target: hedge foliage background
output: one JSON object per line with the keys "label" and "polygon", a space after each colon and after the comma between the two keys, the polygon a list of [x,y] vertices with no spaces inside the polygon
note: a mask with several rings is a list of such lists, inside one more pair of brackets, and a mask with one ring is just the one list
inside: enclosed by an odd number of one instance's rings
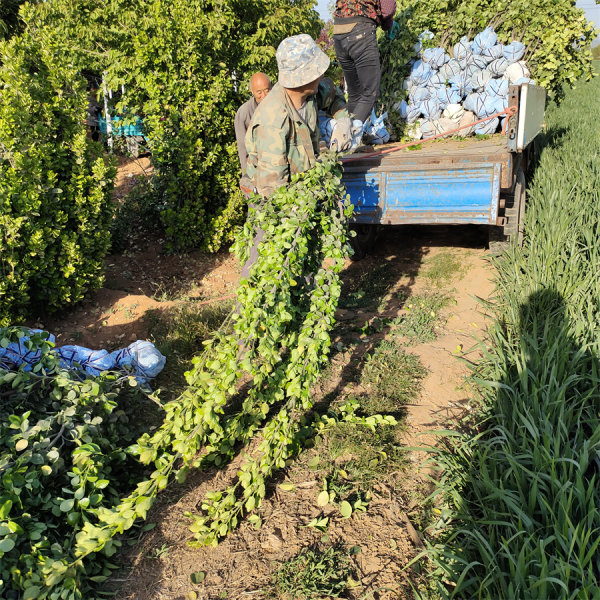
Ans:
{"label": "hedge foliage background", "polygon": [[213,252],[232,239],[234,232],[242,220],[244,203],[238,185],[240,174],[233,125],[236,110],[249,96],[247,81],[253,72],[261,70],[276,78],[275,50],[280,41],[287,36],[303,32],[316,36],[321,26],[311,0],[115,0],[110,3],[99,0],[52,0],[34,7],[27,16],[30,27],[39,31],[54,30],[61,38],[61,51],[76,61],[81,69],[100,75],[105,72],[108,86],[116,91],[123,84],[127,92],[120,99],[118,110],[143,116],[155,171],[152,188],[153,200],[166,230],[171,250],[182,250],[198,246]]}
{"label": "hedge foliage background", "polygon": [[109,245],[108,229],[112,215],[111,198],[115,169],[103,155],[102,147],[86,138],[85,120],[88,101],[84,82],[74,66],[63,61],[56,51],[56,40],[49,38],[42,44],[29,32],[0,44],[2,59],[0,67],[0,299],[0,324],[5,325],[26,315],[31,305],[39,305],[51,310],[81,300],[86,292],[100,283],[102,276],[102,259]]}

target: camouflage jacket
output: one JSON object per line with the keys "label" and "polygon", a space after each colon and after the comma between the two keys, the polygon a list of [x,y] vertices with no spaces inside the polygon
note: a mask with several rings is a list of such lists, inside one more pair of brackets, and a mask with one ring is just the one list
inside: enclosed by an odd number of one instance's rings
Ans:
{"label": "camouflage jacket", "polygon": [[253,117],[245,137],[245,142],[248,153],[246,176],[241,182],[247,181],[247,187],[256,187],[261,196],[269,196],[276,188],[288,183],[291,175],[306,171],[314,165],[319,148],[318,110],[323,110],[330,116],[340,118],[349,116],[343,94],[330,79],[326,78],[320,82],[317,94],[307,99],[306,122],[299,115],[282,86],[276,84],[267,96],[259,105]]}

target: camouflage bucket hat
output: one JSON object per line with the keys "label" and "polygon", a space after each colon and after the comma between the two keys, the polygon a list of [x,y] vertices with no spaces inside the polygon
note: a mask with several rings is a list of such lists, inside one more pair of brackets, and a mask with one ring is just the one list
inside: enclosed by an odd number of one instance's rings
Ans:
{"label": "camouflage bucket hat", "polygon": [[330,60],[311,37],[307,34],[300,34],[286,38],[282,41],[277,49],[276,56],[279,74],[278,81],[283,87],[294,88],[302,86],[315,80],[324,74],[329,66]]}

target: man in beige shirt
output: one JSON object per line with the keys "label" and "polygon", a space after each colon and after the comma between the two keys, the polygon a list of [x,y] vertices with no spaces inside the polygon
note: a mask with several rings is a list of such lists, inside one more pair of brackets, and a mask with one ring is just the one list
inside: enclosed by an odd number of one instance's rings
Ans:
{"label": "man in beige shirt", "polygon": [[241,105],[236,114],[234,123],[238,152],[242,173],[245,174],[248,155],[245,145],[245,135],[253,115],[258,105],[268,94],[272,86],[269,77],[263,73],[257,71],[250,79],[249,85],[252,96],[248,101]]}

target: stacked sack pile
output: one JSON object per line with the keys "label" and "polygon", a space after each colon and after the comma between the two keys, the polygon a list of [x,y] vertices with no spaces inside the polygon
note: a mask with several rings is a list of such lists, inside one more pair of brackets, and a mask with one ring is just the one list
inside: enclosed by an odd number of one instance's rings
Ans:
{"label": "stacked sack pile", "polygon": [[430,31],[422,32],[415,47],[415,55],[421,57],[413,59],[410,74],[402,85],[408,92],[408,101],[402,100],[393,107],[410,125],[406,133],[415,140],[446,133],[459,127],[465,127],[456,135],[491,134],[502,128],[505,117],[495,117],[470,127],[475,122],[503,111],[508,105],[508,86],[534,82],[529,78],[530,72],[523,59],[526,48],[521,42],[515,41],[505,45],[499,43],[493,28],[489,27],[476,36],[471,43],[465,36],[453,47],[451,56],[441,47],[422,49],[422,44],[434,37]]}

